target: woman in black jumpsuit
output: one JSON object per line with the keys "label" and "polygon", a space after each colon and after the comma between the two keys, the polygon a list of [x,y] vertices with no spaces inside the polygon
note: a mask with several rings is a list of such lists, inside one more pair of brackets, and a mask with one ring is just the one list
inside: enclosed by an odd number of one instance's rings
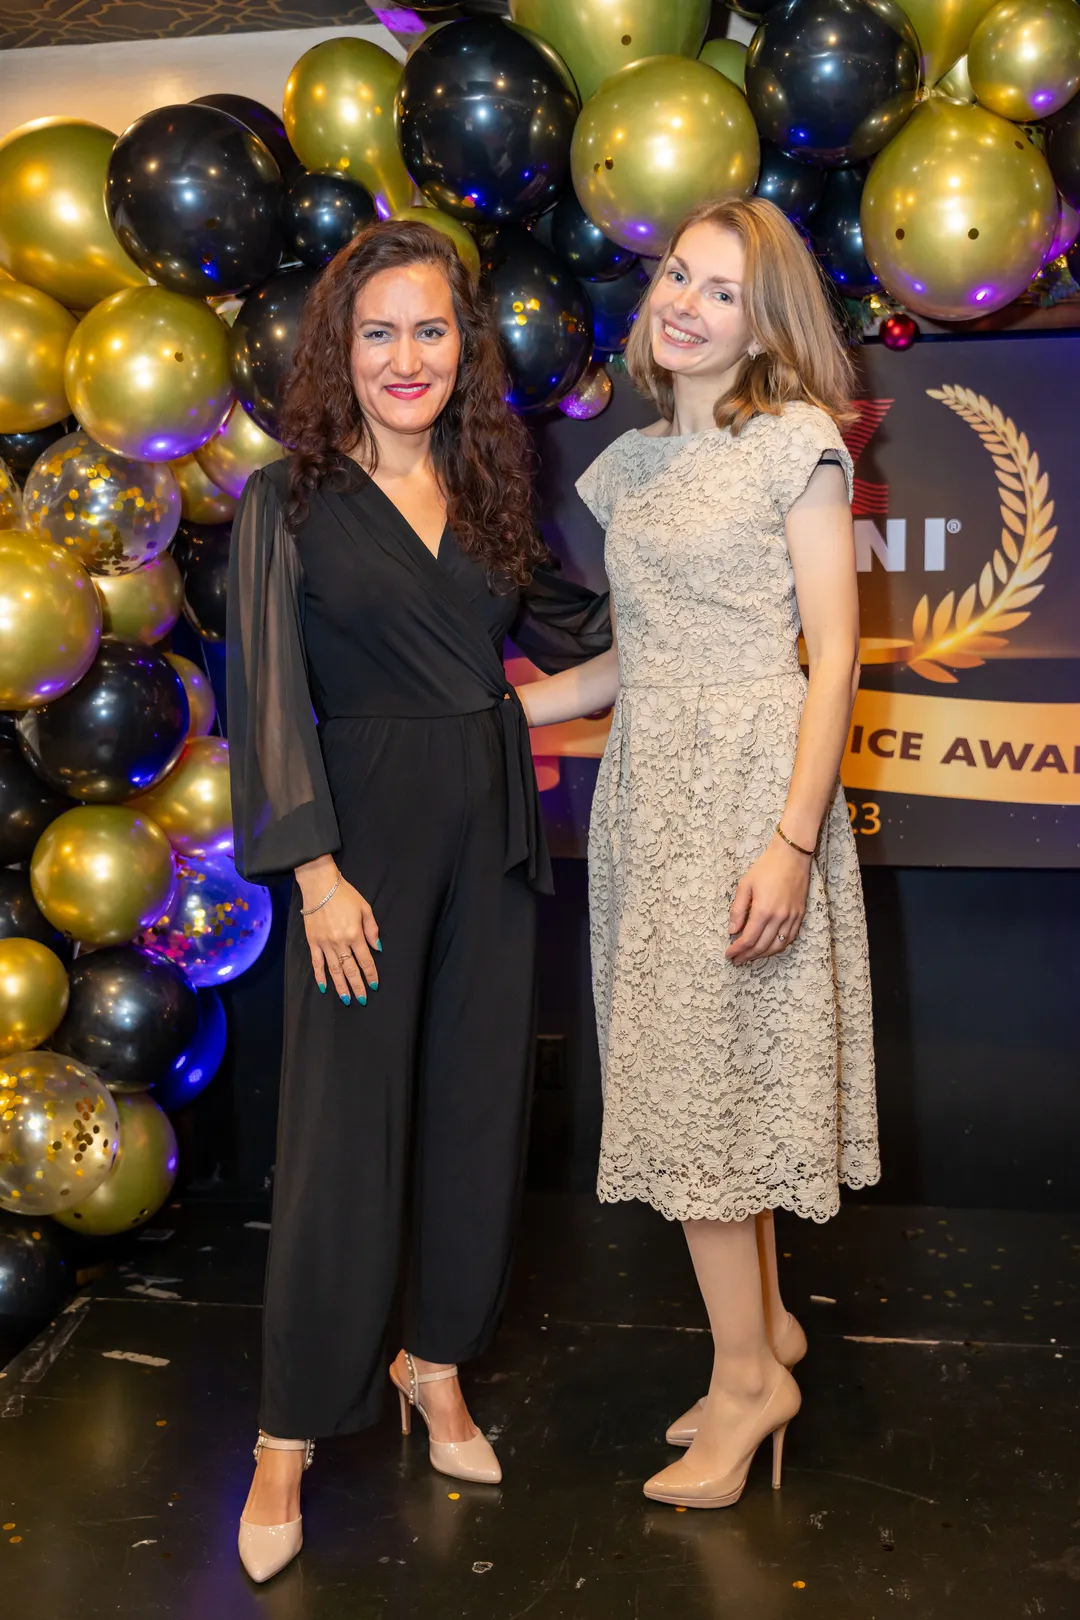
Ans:
{"label": "woman in black jumpsuit", "polygon": [[[319,985],[294,888],[286,950],[283,1073],[264,1326],[262,1436],[304,1438],[355,1431],[376,1421],[383,1393],[385,1337],[404,1258],[404,1343],[414,1357],[449,1366],[480,1354],[493,1334],[506,1288],[527,1128],[534,980],[534,893],[550,892],[550,870],[524,714],[502,668],[501,647],[507,633],[548,672],[563,668],[610,645],[607,601],[538,566],[525,588],[508,589],[445,528],[435,556],[371,476],[343,454],[311,493],[298,520],[289,518],[290,463],[278,462],[250,479],[234,526],[230,579],[229,711],[237,864],[245,876],[266,878],[329,854],[378,919],[378,985],[362,1008]],[[341,257],[363,251],[366,238],[394,230],[430,261],[444,262],[446,239],[422,226],[375,226]],[[262,1546],[244,1560],[257,1579],[281,1566]],[[299,1546],[299,1520],[277,1527],[280,1555]]]}

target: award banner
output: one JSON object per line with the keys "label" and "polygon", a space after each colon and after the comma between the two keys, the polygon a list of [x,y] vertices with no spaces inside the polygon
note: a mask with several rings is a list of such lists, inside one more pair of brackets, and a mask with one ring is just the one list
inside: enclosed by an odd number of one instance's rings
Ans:
{"label": "award banner", "polygon": [[[860,595],[862,676],[841,772],[862,861],[883,865],[1080,866],[1080,452],[1074,404],[1080,367],[1080,334],[1056,333],[1037,336],[926,339],[902,354],[872,343],[861,348],[857,418],[844,435],[855,460],[854,529]],[[571,573],[602,585],[602,536],[573,493],[573,481],[607,442],[656,414],[619,378],[614,405],[594,422],[545,424],[538,435],[545,474],[546,533]],[[534,745],[555,853],[583,853],[589,795],[607,724],[596,719],[535,734]]]}

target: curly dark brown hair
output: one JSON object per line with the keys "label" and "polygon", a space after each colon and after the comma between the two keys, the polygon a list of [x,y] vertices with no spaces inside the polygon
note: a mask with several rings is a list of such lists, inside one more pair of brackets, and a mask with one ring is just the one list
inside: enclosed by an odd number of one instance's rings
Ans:
{"label": "curly dark brown hair", "polygon": [[516,586],[527,583],[534,566],[549,556],[534,523],[532,489],[534,455],[528,431],[506,402],[508,380],[496,329],[480,292],[447,235],[419,221],[388,221],[371,224],[334,257],[309,294],[301,318],[292,368],[284,389],[280,437],[290,451],[288,513],[293,522],[304,515],[312,493],[340,467],[342,455],[360,448],[365,466],[377,466],[377,445],[354,392],[350,369],[355,306],[358,292],[377,273],[418,263],[437,265],[448,282],[461,343],[461,356],[454,391],[431,429],[431,448],[435,470],[446,498],[448,523],[463,550],[487,565],[490,576]]}

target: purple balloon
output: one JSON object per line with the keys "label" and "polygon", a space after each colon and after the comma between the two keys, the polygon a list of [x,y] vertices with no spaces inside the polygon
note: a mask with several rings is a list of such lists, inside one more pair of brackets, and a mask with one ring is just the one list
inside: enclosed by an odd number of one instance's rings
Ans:
{"label": "purple balloon", "polygon": [[272,904],[269,889],[242,879],[229,856],[198,857],[175,855],[176,883],[167,909],[160,919],[140,936],[140,943],[168,957],[185,971],[192,983],[201,989],[235,979],[253,965],[267,944],[272,918]]}

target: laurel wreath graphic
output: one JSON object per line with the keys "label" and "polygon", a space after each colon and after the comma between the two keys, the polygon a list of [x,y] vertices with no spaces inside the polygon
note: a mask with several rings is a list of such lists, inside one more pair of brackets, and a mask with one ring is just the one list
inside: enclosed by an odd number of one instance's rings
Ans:
{"label": "laurel wreath graphic", "polygon": [[984,397],[960,386],[946,385],[940,390],[927,390],[928,396],[942,402],[975,430],[993,460],[998,480],[1002,526],[1000,543],[976,580],[959,597],[951,590],[931,613],[929,597],[924,595],[914,611],[910,638],[865,638],[859,651],[862,663],[903,663],[925,680],[952,685],[958,678],[950,671],[978,667],[1008,644],[1007,633],[1029,617],[1026,607],[1045,588],[1036,582],[1049,566],[1051,546],[1058,530],[1051,526],[1055,505],[1048,497],[1048,474],[1040,472],[1039,459],[1011,420]]}

